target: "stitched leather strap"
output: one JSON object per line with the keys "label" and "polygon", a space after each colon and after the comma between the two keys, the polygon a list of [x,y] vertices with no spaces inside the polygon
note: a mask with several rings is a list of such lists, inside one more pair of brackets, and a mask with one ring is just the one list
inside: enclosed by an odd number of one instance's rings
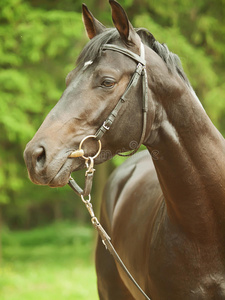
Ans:
{"label": "stitched leather strap", "polygon": [[146,63],[144,55],[142,51],[143,47],[144,49],[143,43],[141,43],[141,52],[140,56],[129,50],[112,44],[105,44],[102,48],[102,50],[111,50],[116,52],[120,52],[120,53],[130,57],[131,58],[137,62],[141,63],[144,66]]}
{"label": "stitched leather strap", "polygon": [[111,242],[111,239],[106,232],[95,216],[94,219],[93,217],[94,221],[95,222],[91,221],[98,232],[102,240],[102,241],[106,248],[110,253],[113,257],[114,259],[120,266],[127,275],[128,277],[137,288],[142,295],[148,300],[151,300],[146,294],[133,277],[125,265],[122,260],[113,246]]}
{"label": "stitched leather strap", "polygon": [[138,145],[136,149],[134,149],[131,153],[127,154],[118,154],[121,156],[129,156],[134,154],[139,148],[143,142],[145,135],[146,130],[147,114],[147,89],[148,85],[147,80],[147,73],[145,68],[146,64],[144,46],[141,42],[141,52],[140,56],[134,53],[127,49],[111,44],[107,44],[102,47],[102,50],[109,50],[118,52],[127,56],[136,61],[138,64],[134,73],[130,80],[126,89],[124,93],[119,100],[117,104],[106,120],[104,121],[102,125],[97,131],[95,135],[99,141],[105,133],[107,131],[110,129],[122,106],[124,102],[128,101],[128,94],[132,88],[136,86],[138,81],[140,77],[142,77],[143,105],[142,107],[143,111],[142,134]]}
{"label": "stitched leather strap", "polygon": [[140,64],[139,63],[124,93],[121,97],[117,104],[106,120],[105,120],[103,124],[98,130],[95,135],[98,141],[99,140],[100,140],[104,134],[105,132],[109,130],[111,126],[118,114],[118,113],[122,106],[122,104],[128,100],[126,96],[132,87],[135,87],[138,81],[138,80],[142,74],[143,66]]}

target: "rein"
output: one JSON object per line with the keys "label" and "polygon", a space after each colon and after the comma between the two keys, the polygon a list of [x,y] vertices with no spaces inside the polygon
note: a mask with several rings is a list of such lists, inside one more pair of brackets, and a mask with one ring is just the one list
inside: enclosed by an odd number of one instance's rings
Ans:
{"label": "rein", "polygon": [[[90,215],[92,224],[98,232],[106,249],[110,252],[114,259],[121,267],[131,281],[147,300],[151,300],[146,294],[133,277],[125,265],[115,249],[111,243],[111,239],[95,215],[93,207],[91,201],[91,193],[93,177],[95,169],[94,168],[94,160],[99,154],[101,150],[101,143],[102,142],[98,141],[99,145],[99,148],[96,154],[92,157],[85,157],[83,154],[82,156],[85,160],[85,165],[86,163],[87,170],[85,174],[85,185],[84,189],[80,188],[74,179],[71,176],[68,184],[80,197],[82,201],[85,205]],[[81,142],[78,150],[82,153],[85,153],[81,147],[84,141],[95,136],[91,135],[84,138]]]}
{"label": "rein", "polygon": [[[128,86],[115,107],[108,117],[97,131],[95,135],[86,136],[80,143],[78,150],[73,151],[69,156],[70,158],[81,157],[85,160],[85,164],[87,168],[85,175],[85,186],[83,190],[71,176],[68,184],[80,197],[82,201],[85,205],[91,217],[91,222],[98,232],[106,249],[110,252],[114,259],[122,268],[132,282],[147,300],[151,300],[145,293],[135,280],[128,270],[111,243],[111,239],[102,226],[95,215],[91,201],[91,194],[93,178],[95,169],[94,168],[94,159],[101,153],[101,142],[100,140],[105,133],[109,130],[122,106],[127,100],[127,95],[131,88],[136,87],[139,78],[142,77],[143,103],[142,107],[143,113],[143,124],[141,137],[137,148],[127,155],[118,154],[122,156],[130,156],[137,152],[144,140],[146,130],[147,116],[147,88],[148,86],[144,46],[141,42],[141,51],[140,56],[126,49],[111,44],[107,44],[102,47],[102,50],[109,50],[121,53],[133,59],[138,63],[135,71],[128,84]],[[82,148],[83,143],[90,138],[95,139],[98,143],[99,148],[94,156],[85,156],[84,151]]]}

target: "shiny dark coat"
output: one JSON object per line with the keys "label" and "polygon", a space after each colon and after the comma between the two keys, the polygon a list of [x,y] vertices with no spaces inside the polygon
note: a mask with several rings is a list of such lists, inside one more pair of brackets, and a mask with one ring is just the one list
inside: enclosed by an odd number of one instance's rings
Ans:
{"label": "shiny dark coat", "polygon": [[[84,161],[80,159],[72,159],[67,156],[77,148],[82,138],[90,134],[94,134],[115,106],[126,87],[136,67],[136,63],[124,55],[110,51],[100,51],[101,45],[110,42],[139,54],[140,37],[145,44],[148,80],[148,122],[144,141],[147,151],[141,153],[128,160],[113,173],[105,191],[101,211],[101,221],[112,238],[114,246],[132,274],[152,300],[201,300],[225,299],[225,141],[210,120],[190,85],[180,65],[178,57],[171,53],[166,46],[159,44],[147,30],[134,30],[121,6],[116,1],[110,0],[113,19],[116,29],[108,31],[83,5],[83,18],[87,33],[91,40],[78,58],[78,67],[67,76],[67,87],[59,101],[46,118],[34,137],[27,145],[24,155],[30,178],[34,183],[58,187],[67,184],[71,172],[84,167]],[[119,113],[111,129],[102,138],[103,151],[96,162],[101,163],[122,150],[129,150],[131,144],[140,140],[142,117],[142,99],[140,84]],[[99,240],[96,255],[96,263],[100,300],[130,300],[143,298],[116,264]],[[85,153],[95,151],[96,144],[93,140],[85,145]],[[84,69],[84,63],[92,60]]]}

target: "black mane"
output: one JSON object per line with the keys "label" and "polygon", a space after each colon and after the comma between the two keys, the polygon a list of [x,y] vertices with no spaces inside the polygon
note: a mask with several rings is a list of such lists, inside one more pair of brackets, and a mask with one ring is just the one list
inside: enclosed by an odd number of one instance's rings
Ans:
{"label": "black mane", "polygon": [[[153,50],[163,59],[171,73],[178,73],[181,78],[190,86],[190,84],[183,70],[181,62],[178,56],[174,53],[170,52],[166,44],[162,44],[155,40],[154,36],[146,29],[142,28],[139,28],[135,30],[140,37],[143,43],[149,47]],[[119,35],[118,31],[114,28],[110,28],[105,30],[105,31],[89,41],[82,51],[80,55],[77,60],[77,67],[82,68],[85,62],[89,61],[93,61],[101,55],[101,49],[104,44],[112,43],[117,39],[119,39]]]}

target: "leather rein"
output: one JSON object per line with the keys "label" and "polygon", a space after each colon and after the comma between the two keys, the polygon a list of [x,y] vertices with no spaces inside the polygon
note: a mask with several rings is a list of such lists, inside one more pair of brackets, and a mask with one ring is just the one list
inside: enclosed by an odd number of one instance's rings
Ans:
{"label": "leather rein", "polygon": [[[105,44],[102,48],[102,50],[109,50],[121,53],[131,58],[137,62],[137,67],[129,82],[125,91],[119,100],[117,104],[108,117],[97,131],[95,135],[91,135],[87,136],[81,141],[78,149],[72,152],[69,156],[70,158],[81,157],[85,160],[85,164],[87,168],[85,175],[85,186],[83,190],[71,176],[68,184],[81,198],[87,209],[91,217],[91,221],[98,232],[106,248],[112,255],[115,261],[120,265],[131,281],[139,291],[147,300],[151,300],[145,293],[130,273],[126,267],[111,243],[111,239],[102,226],[95,215],[91,202],[91,194],[94,171],[94,159],[101,153],[101,138],[111,127],[123,104],[128,100],[127,97],[129,91],[134,87],[136,87],[140,77],[142,78],[143,103],[142,108],[143,111],[142,132],[138,147],[128,154],[118,154],[122,156],[130,156],[137,152],[144,140],[145,136],[147,120],[147,91],[148,85],[146,68],[145,53],[144,46],[141,42],[141,47],[140,56],[124,48],[110,44]],[[99,147],[98,150],[94,156],[85,156],[84,151],[82,148],[84,142],[89,138],[96,139]]]}

